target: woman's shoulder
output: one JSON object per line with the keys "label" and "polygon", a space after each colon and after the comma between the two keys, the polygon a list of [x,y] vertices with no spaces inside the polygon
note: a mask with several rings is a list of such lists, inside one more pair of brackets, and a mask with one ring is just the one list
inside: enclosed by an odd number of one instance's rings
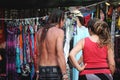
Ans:
{"label": "woman's shoulder", "polygon": [[87,27],[86,26],[82,26],[82,28],[87,29]]}
{"label": "woman's shoulder", "polygon": [[82,39],[87,40],[91,37],[86,37]]}

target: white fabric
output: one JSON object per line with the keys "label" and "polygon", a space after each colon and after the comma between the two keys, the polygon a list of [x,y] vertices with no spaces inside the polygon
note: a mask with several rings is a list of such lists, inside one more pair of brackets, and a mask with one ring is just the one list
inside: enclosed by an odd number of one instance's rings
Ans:
{"label": "white fabric", "polygon": [[68,57],[70,48],[70,40],[72,39],[73,35],[73,29],[72,20],[68,18],[65,23],[66,31],[66,35],[65,33],[66,38],[64,46],[64,53],[66,61],[67,64],[68,59],[67,61]]}

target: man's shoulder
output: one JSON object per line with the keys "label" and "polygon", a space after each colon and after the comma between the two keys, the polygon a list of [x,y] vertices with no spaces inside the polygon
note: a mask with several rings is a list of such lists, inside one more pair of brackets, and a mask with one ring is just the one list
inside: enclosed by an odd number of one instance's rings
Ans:
{"label": "man's shoulder", "polygon": [[61,32],[64,32],[64,30],[59,28],[57,29]]}
{"label": "man's shoulder", "polygon": [[55,28],[52,32],[54,34],[58,37],[64,36],[64,31],[63,30],[59,28]]}
{"label": "man's shoulder", "polygon": [[51,30],[57,33],[63,33],[64,31],[60,28],[53,27],[53,30]]}
{"label": "man's shoulder", "polygon": [[57,29],[57,33],[62,34],[64,34],[64,30],[60,29]]}

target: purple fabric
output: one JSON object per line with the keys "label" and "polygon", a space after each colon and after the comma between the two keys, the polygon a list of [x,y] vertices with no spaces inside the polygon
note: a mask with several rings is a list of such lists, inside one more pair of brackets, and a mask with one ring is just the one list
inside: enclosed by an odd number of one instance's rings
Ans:
{"label": "purple fabric", "polygon": [[6,69],[6,73],[8,77],[7,76],[7,80],[17,80],[16,73],[15,59],[16,55],[15,50],[15,40],[14,27],[9,28],[11,29],[7,28],[7,42],[6,43],[7,47],[6,45],[7,56],[6,54],[7,58],[7,62]]}

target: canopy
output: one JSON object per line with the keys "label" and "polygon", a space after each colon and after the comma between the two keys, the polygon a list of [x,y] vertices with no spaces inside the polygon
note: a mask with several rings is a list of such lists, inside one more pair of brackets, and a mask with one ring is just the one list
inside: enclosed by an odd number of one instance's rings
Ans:
{"label": "canopy", "polygon": [[20,8],[21,9],[26,8],[30,8],[28,9],[33,8],[45,8],[60,7],[75,6],[85,6],[95,3],[101,2],[102,1],[106,1],[104,0],[0,0],[0,8]]}

